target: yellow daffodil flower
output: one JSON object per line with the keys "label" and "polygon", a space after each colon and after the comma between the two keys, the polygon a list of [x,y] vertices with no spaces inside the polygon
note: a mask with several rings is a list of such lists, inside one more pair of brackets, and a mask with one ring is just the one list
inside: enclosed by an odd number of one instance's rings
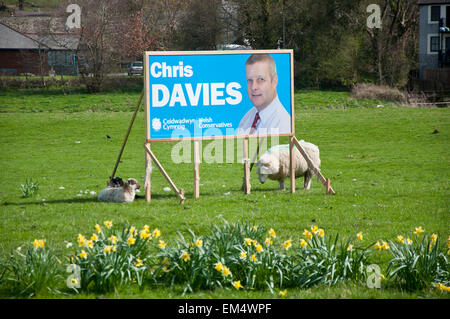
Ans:
{"label": "yellow daffodil flower", "polygon": [[90,239],[92,241],[97,241],[99,237],[98,236],[97,234],[93,234]]}
{"label": "yellow daffodil flower", "polygon": [[190,260],[190,256],[188,252],[184,251],[181,257],[182,260],[186,262]]}
{"label": "yellow daffodil flower", "polygon": [[303,234],[307,239],[311,239],[313,236],[313,234],[309,231],[305,229],[303,233]]}
{"label": "yellow daffodil flower", "polygon": [[166,245],[166,243],[164,241],[160,240],[158,245],[157,246],[162,249],[165,249]]}
{"label": "yellow daffodil flower", "polygon": [[276,233],[272,227],[268,232],[271,237],[276,238]]}
{"label": "yellow daffodil flower", "polygon": [[143,263],[141,258],[139,257],[138,256],[137,261],[135,264],[136,267],[140,267],[143,266]]}
{"label": "yellow daffodil flower", "polygon": [[374,246],[375,249],[378,250],[382,250],[382,246],[383,248],[382,243],[381,245],[379,241],[378,240]]}
{"label": "yellow daffodil flower", "polygon": [[352,251],[353,249],[353,244],[349,244],[347,248],[347,251]]}
{"label": "yellow daffodil flower", "polygon": [[417,227],[416,226],[414,233],[414,234],[419,235],[424,232],[424,231],[421,226]]}
{"label": "yellow daffodil flower", "polygon": [[112,221],[105,221],[104,224],[109,230],[113,225]]}
{"label": "yellow daffodil flower", "polygon": [[411,244],[412,242],[413,241],[409,238],[407,238],[406,242],[408,243],[406,244]]}
{"label": "yellow daffodil flower", "polygon": [[88,242],[87,240],[85,246],[89,248],[93,248],[94,244],[92,240],[88,240]]}
{"label": "yellow daffodil flower", "polygon": [[146,239],[150,237],[151,236],[148,231],[144,229],[144,231],[143,229],[140,233],[140,238],[142,239]]}
{"label": "yellow daffodil flower", "polygon": [[252,226],[252,228],[255,232],[256,231],[258,230],[258,226]]}
{"label": "yellow daffodil flower", "polygon": [[223,264],[221,262],[217,262],[215,265],[215,269],[218,271],[222,271],[223,267]]}
{"label": "yellow daffodil flower", "polygon": [[262,245],[258,244],[256,247],[256,251],[259,253],[263,251],[263,249]]}
{"label": "yellow daffodil flower", "polygon": [[316,233],[316,232],[318,229],[319,228],[315,225],[314,224],[311,228],[312,233]]}
{"label": "yellow daffodil flower", "polygon": [[39,239],[35,239],[33,243],[33,245],[36,249],[40,248],[44,248],[45,246],[45,240],[41,239],[37,240]]}
{"label": "yellow daffodil flower", "polygon": [[432,234],[431,237],[432,242],[435,243],[436,243],[438,236],[437,234]]}
{"label": "yellow daffodil flower", "polygon": [[321,237],[324,237],[324,230],[323,229],[319,229],[315,232]]}
{"label": "yellow daffodil flower", "polygon": [[359,232],[356,236],[358,240],[362,241],[363,240],[363,236],[362,232]]}
{"label": "yellow daffodil flower", "polygon": [[104,252],[105,254],[106,252],[106,254],[111,252],[112,248],[112,246],[111,245],[107,245],[106,247],[105,245]]}
{"label": "yellow daffodil flower", "polygon": [[253,262],[257,262],[257,258],[255,254],[252,254],[251,258]]}
{"label": "yellow daffodil flower", "polygon": [[223,276],[227,276],[231,275],[231,272],[228,267],[224,266],[222,270],[222,274]]}
{"label": "yellow daffodil flower", "polygon": [[242,286],[240,281],[234,281],[233,283],[234,289],[235,287],[238,291],[241,287],[242,288],[244,287]]}
{"label": "yellow daffodil flower", "polygon": [[405,243],[404,238],[403,236],[399,235],[397,237],[397,241],[400,243]]}
{"label": "yellow daffodil flower", "polygon": [[382,248],[382,249],[387,250],[391,249],[390,248],[389,244],[387,242],[383,241]]}
{"label": "yellow daffodil flower", "polygon": [[84,235],[80,234],[79,234],[77,238],[78,243],[80,247],[85,245],[85,243],[86,239]]}
{"label": "yellow daffodil flower", "polygon": [[136,238],[131,235],[130,235],[127,240],[128,245],[130,245],[130,246],[134,244],[135,244],[136,240]]}
{"label": "yellow daffodil flower", "polygon": [[305,241],[307,240],[301,239],[300,240],[300,244],[301,248],[303,248],[307,246],[309,244]]}
{"label": "yellow daffodil flower", "polygon": [[203,240],[199,239],[195,242],[195,245],[198,247],[202,247],[203,245]]}
{"label": "yellow daffodil flower", "polygon": [[155,238],[157,238],[161,236],[161,231],[157,228],[153,230],[152,236]]}
{"label": "yellow daffodil flower", "polygon": [[101,226],[98,224],[95,225],[95,230],[99,233],[102,231]]}
{"label": "yellow daffodil flower", "polygon": [[79,255],[80,258],[87,259],[88,254],[87,254],[83,249]]}
{"label": "yellow daffodil flower", "polygon": [[244,238],[244,241],[246,245],[251,246],[252,244],[252,239],[248,238]]}
{"label": "yellow daffodil flower", "polygon": [[273,240],[269,237],[268,236],[265,240],[265,244],[266,246],[270,246],[273,245]]}
{"label": "yellow daffodil flower", "polygon": [[290,239],[288,240],[286,240],[283,244],[284,249],[287,250],[291,247],[292,243],[292,240]]}
{"label": "yellow daffodil flower", "polygon": [[240,255],[241,260],[242,259],[246,259],[247,257],[247,253],[245,252],[241,252]]}
{"label": "yellow daffodil flower", "polygon": [[282,297],[285,297],[287,292],[286,288],[285,290],[279,291],[279,295]]}
{"label": "yellow daffodil flower", "polygon": [[118,240],[119,239],[115,236],[113,235],[109,237],[108,240],[113,244],[115,244]]}

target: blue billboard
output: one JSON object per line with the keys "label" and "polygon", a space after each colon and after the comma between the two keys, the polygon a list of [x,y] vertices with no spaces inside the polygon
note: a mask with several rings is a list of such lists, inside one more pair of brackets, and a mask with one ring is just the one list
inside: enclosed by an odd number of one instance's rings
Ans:
{"label": "blue billboard", "polygon": [[293,136],[294,132],[293,121],[293,81],[292,77],[293,63],[292,50],[258,50],[256,51],[210,51],[188,52],[146,52],[144,58],[145,70],[144,74],[146,105],[146,135],[148,141],[166,140],[224,138],[233,137],[281,135]]}

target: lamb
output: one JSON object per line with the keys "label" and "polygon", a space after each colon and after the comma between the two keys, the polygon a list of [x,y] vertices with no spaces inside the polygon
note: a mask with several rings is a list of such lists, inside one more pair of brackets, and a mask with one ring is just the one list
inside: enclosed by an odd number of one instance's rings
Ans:
{"label": "lamb", "polygon": [[132,202],[135,198],[135,193],[136,189],[140,189],[140,186],[136,179],[130,177],[122,186],[116,187],[108,185],[109,186],[102,190],[98,196],[98,200],[105,202]]}
{"label": "lamb", "polygon": [[[258,169],[257,171],[260,182],[264,184],[267,178],[279,181],[280,190],[285,190],[285,178],[290,177],[289,166],[290,168],[289,152],[289,144],[281,144],[273,147],[266,151],[260,158],[257,163]],[[307,162],[296,147],[294,147],[295,163],[295,179],[304,176],[304,189],[309,190],[312,178],[315,174],[314,170],[308,167]],[[308,155],[308,156],[318,170],[320,167],[320,159],[319,148],[315,145],[301,140],[299,143]]]}

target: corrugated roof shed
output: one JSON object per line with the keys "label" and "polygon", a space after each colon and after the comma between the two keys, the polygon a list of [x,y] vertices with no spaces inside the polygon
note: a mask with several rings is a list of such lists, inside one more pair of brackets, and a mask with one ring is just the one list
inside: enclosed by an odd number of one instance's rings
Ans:
{"label": "corrugated roof shed", "polygon": [[9,27],[1,23],[0,24],[0,49],[37,49],[45,47],[43,45],[27,36],[21,33],[16,31]]}

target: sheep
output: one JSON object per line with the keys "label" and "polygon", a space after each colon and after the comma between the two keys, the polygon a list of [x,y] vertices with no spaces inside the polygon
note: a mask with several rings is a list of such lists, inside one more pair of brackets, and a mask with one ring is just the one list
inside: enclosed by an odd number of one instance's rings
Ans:
{"label": "sheep", "polygon": [[[279,187],[281,191],[285,189],[284,179],[291,176],[289,170],[290,164],[289,145],[285,144],[280,145],[277,145],[271,148],[262,155],[256,164],[258,168],[257,173],[261,183],[265,183],[266,179],[277,180],[279,181]],[[310,189],[311,180],[315,173],[313,169],[309,168],[307,162],[296,147],[294,147],[295,161],[295,179],[304,176],[304,189],[306,190]],[[308,155],[308,156],[318,170],[320,167],[320,159],[319,148],[315,145],[301,140],[299,143]]]}
{"label": "sheep", "polygon": [[122,179],[122,178],[119,177],[115,177],[111,179],[107,184],[108,187],[121,187],[125,184],[124,183]]}
{"label": "sheep", "polygon": [[132,202],[135,198],[135,193],[136,189],[140,189],[140,186],[136,179],[130,177],[122,186],[116,187],[109,186],[102,190],[98,196],[98,201],[109,202]]}

